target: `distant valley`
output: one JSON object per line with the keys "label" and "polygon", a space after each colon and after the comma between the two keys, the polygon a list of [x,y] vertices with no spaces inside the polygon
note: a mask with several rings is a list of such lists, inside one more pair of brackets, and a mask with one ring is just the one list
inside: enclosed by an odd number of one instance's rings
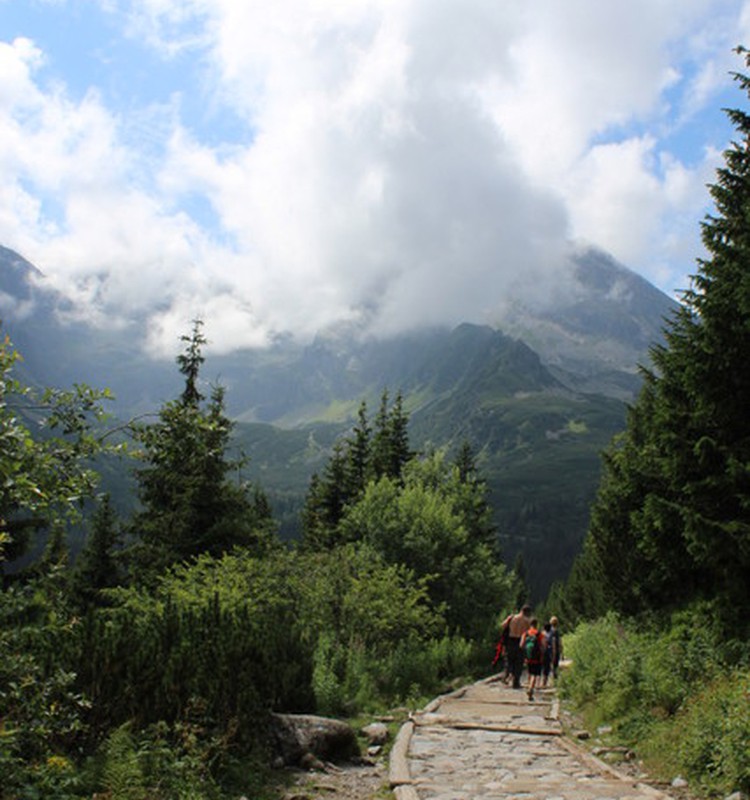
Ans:
{"label": "distant valley", "polygon": [[[362,398],[374,416],[383,389],[404,394],[413,448],[457,448],[465,441],[471,443],[488,486],[506,559],[511,566],[521,553],[534,597],[540,598],[554,580],[564,578],[586,530],[589,504],[598,483],[600,452],[624,424],[625,404],[639,388],[638,363],[647,363],[649,346],[660,339],[663,319],[678,307],[669,297],[598,250],[578,252],[573,265],[574,284],[559,303],[548,309],[530,308],[519,302],[493,326],[472,324],[412,332],[387,339],[360,338],[350,329],[327,330],[305,345],[283,337],[268,350],[246,350],[227,355],[207,355],[203,376],[227,387],[227,410],[237,422],[236,445],[251,458],[244,477],[257,481],[269,494],[286,539],[297,535],[297,515],[311,474],[322,467],[337,436],[348,428]],[[114,412],[122,419],[154,411],[182,389],[175,364],[151,360],[142,352],[137,321],[129,330],[97,330],[82,322],[65,323],[66,302],[46,287],[40,271],[12,250],[0,247],[0,311],[4,328],[23,355],[22,376],[29,383],[66,386],[78,381],[112,389],[117,399]],[[116,468],[107,470],[105,486],[122,486],[123,478]],[[211,320],[205,320],[205,332],[210,341]]]}

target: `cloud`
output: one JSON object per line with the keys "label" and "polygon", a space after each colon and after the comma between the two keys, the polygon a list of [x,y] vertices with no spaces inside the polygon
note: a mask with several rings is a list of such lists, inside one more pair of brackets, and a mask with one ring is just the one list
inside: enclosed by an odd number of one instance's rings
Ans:
{"label": "cloud", "polygon": [[[188,57],[203,71],[201,86],[174,85],[162,102],[118,108],[96,83],[80,100],[74,100],[30,37],[0,45],[0,160],[6,177],[0,190],[0,241],[21,251],[93,317],[108,321],[146,315],[149,345],[161,351],[172,350],[190,319],[201,314],[215,349],[263,345],[277,331],[306,336],[342,320],[382,334],[418,325],[492,319],[514,296],[551,303],[568,277],[566,265],[571,238],[592,241],[668,289],[677,287],[698,253],[698,223],[707,200],[705,189],[724,143],[697,137],[698,121],[720,89],[737,26],[750,20],[746,5],[733,0],[638,0],[615,7],[590,0],[540,1],[529,6],[474,0],[456,4],[427,0],[282,0],[272,3],[238,3],[231,0],[102,0],[102,14],[171,63]],[[231,136],[209,126],[220,108],[236,122]],[[693,139],[690,159],[675,144],[688,128]],[[200,120],[188,112],[187,97],[208,108]]]}

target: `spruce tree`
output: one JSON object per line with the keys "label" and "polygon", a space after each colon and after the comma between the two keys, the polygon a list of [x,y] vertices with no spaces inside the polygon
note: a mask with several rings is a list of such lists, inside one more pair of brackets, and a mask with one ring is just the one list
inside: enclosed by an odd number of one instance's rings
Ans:
{"label": "spruce tree", "polygon": [[346,473],[347,485],[346,490],[349,501],[359,496],[363,491],[372,473],[371,460],[371,438],[372,432],[367,416],[367,403],[363,400],[359,406],[357,420],[350,435],[347,440],[347,456]]}
{"label": "spruce tree", "polygon": [[404,412],[402,392],[398,392],[393,404],[389,407],[389,392],[385,388],[381,397],[381,403],[375,420],[372,441],[372,470],[375,478],[388,477],[400,480],[403,468],[413,455],[409,448],[408,427],[408,415]]}
{"label": "spruce tree", "polygon": [[[750,568],[750,416],[747,411],[750,394],[750,130],[750,114],[736,108],[727,112],[739,135],[725,153],[725,162],[710,190],[717,211],[702,223],[702,237],[708,256],[700,260],[690,289],[684,293],[682,309],[667,323],[664,344],[652,349],[653,369],[644,372],[645,384],[629,416],[628,428],[607,454],[602,484],[593,509],[587,550],[601,569],[611,604],[627,612],[680,605],[698,596],[716,599],[739,620],[750,610],[746,581]],[[746,94],[750,94],[750,78],[737,73],[734,77]]]}
{"label": "spruce tree", "polygon": [[496,557],[500,559],[500,550],[496,526],[493,520],[492,510],[487,499],[487,486],[485,480],[480,476],[471,444],[465,440],[462,444],[454,460],[454,464],[461,490],[457,501],[464,519],[468,535],[473,542],[485,544]]}
{"label": "spruce tree", "polygon": [[117,516],[108,494],[101,498],[91,519],[91,529],[84,546],[76,561],[73,571],[72,582],[73,592],[77,600],[84,608],[101,603],[101,590],[113,588],[120,583],[121,578],[117,555],[117,550],[121,542],[121,533]]}
{"label": "spruce tree", "polygon": [[166,403],[161,409],[158,423],[136,429],[136,437],[141,445],[146,466],[136,471],[142,509],[133,519],[133,532],[139,543],[131,551],[139,571],[157,572],[174,563],[205,553],[218,556],[236,546],[248,547],[262,553],[270,543],[271,520],[259,516],[267,506],[253,501],[249,494],[251,488],[232,480],[243,462],[228,456],[233,426],[224,411],[224,389],[214,387],[207,407],[201,406],[202,396],[198,390],[199,368],[203,361],[201,347],[205,342],[200,329],[201,323],[195,322],[191,336],[182,340],[187,342],[186,350],[177,360],[186,381],[185,390],[178,400]]}

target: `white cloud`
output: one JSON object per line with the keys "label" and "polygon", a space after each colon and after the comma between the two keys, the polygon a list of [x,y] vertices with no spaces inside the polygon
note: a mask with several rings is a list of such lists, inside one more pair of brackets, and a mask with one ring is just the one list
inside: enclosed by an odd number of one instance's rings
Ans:
{"label": "white cloud", "polygon": [[[418,0],[281,0],[271,3],[238,3],[231,0],[100,0],[111,20],[122,19],[126,32],[164,55],[199,59],[212,104],[225,105],[247,126],[244,141],[234,133],[230,141],[191,122],[175,98],[196,88],[174,84],[159,108],[112,109],[95,85],[79,102],[69,98],[63,82],[42,81],[46,54],[28,38],[0,45],[0,241],[21,250],[51,276],[57,286],[105,315],[150,313],[150,343],[163,348],[199,313],[217,348],[261,345],[273,331],[291,330],[305,336],[338,320],[360,320],[387,332],[407,325],[489,318],[513,293],[534,293],[540,301],[554,297],[571,237],[596,243],[670,290],[693,265],[700,218],[720,143],[694,136],[700,117],[722,86],[737,29],[750,29],[750,4],[729,0],[639,0],[615,6],[590,0],[542,1],[526,6],[484,0],[450,3]],[[689,162],[672,145],[689,124],[695,141]],[[132,133],[155,119],[149,143]]]}

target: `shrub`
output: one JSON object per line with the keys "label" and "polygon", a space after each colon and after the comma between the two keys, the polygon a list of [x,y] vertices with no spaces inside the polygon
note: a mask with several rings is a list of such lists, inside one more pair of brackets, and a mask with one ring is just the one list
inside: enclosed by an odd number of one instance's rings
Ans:
{"label": "shrub", "polygon": [[679,730],[678,762],[687,776],[708,791],[726,794],[736,791],[750,793],[750,671],[736,672],[717,678],[702,691],[689,699],[684,710],[675,721],[675,731]]}
{"label": "shrub", "polygon": [[721,648],[715,640],[715,627],[705,622],[712,618],[706,604],[697,604],[664,620],[623,621],[612,613],[593,623],[580,624],[573,635],[566,637],[566,650],[573,660],[573,668],[562,675],[562,693],[583,709],[589,724],[610,723],[623,741],[635,748],[657,774],[669,779],[679,770],[696,787],[711,794],[750,790],[750,673],[746,668],[729,671],[721,657],[732,649]]}

